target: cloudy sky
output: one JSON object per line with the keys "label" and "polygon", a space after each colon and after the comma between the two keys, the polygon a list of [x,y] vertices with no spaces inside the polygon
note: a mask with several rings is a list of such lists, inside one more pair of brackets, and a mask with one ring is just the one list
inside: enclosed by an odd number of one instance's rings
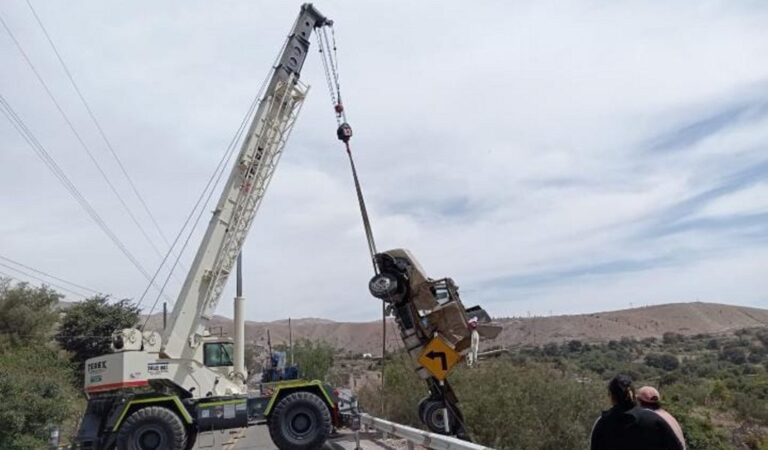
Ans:
{"label": "cloudy sky", "polygon": [[[452,276],[461,286],[465,303],[481,303],[496,316],[584,312],[679,301],[707,301],[768,307],[768,4],[759,1],[621,2],[599,1],[545,2],[486,1],[361,2],[317,1],[316,6],[335,21],[343,95],[355,134],[353,144],[379,248],[410,247],[432,277]],[[167,237],[175,236],[255,95],[297,13],[300,2],[104,1],[31,1],[91,108]],[[249,320],[312,316],[344,320],[374,320],[381,309],[366,291],[371,270],[348,164],[335,135],[335,123],[315,40],[301,78],[313,88],[244,248]],[[165,246],[92,123],[26,2],[1,3],[2,17],[84,141],[78,141],[5,30],[0,26],[0,93],[146,271],[153,272],[161,261],[88,157],[87,146],[159,250]],[[118,298],[138,298],[148,282],[67,192],[4,116],[0,120],[0,256]],[[194,234],[183,259],[188,267],[204,227]],[[1,273],[29,280],[10,263],[2,259]],[[184,275],[183,270],[169,283],[168,294],[175,298]],[[231,313],[230,288],[217,311]]]}

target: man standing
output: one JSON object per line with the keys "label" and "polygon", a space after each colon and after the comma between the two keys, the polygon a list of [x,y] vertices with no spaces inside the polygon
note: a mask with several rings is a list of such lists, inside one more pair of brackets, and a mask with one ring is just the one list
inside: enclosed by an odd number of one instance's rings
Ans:
{"label": "man standing", "polygon": [[681,427],[677,420],[668,412],[661,407],[659,391],[651,386],[642,386],[637,392],[637,399],[641,407],[648,409],[653,411],[665,420],[673,431],[680,442],[684,450],[685,450],[686,446],[684,435]]}
{"label": "man standing", "polygon": [[619,374],[608,384],[608,391],[612,406],[609,410],[603,412],[594,424],[591,436],[590,450],[685,450],[669,425],[661,416],[636,404],[636,397],[631,378],[625,375]]}

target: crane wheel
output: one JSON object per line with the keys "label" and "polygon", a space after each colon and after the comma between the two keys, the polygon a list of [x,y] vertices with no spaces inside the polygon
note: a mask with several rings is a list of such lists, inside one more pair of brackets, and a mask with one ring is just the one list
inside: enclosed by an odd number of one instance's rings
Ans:
{"label": "crane wheel", "polygon": [[387,301],[398,292],[398,281],[396,277],[387,273],[381,273],[374,276],[369,282],[369,292],[375,297]]}
{"label": "crane wheel", "polygon": [[270,435],[276,446],[282,450],[314,450],[322,447],[330,433],[332,426],[330,411],[324,401],[316,394],[302,391],[290,394],[279,401],[270,415],[268,422]]}
{"label": "crane wheel", "polygon": [[448,431],[446,431],[445,424],[445,404],[443,401],[433,400],[427,400],[420,403],[419,408],[420,418],[431,432],[441,434],[453,434],[456,428],[456,418],[452,412],[448,411],[449,419],[449,424]]}
{"label": "crane wheel", "polygon": [[187,440],[187,434],[184,426],[179,416],[167,408],[159,406],[149,406],[137,410],[130,415],[122,425],[117,437],[117,450],[182,450],[186,448]]}

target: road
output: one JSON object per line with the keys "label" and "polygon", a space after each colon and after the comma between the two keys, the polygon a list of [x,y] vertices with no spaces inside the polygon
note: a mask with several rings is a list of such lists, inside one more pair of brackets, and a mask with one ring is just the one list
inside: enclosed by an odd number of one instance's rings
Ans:
{"label": "road", "polygon": [[[266,426],[254,426],[247,429],[241,429],[228,431],[203,433],[198,438],[195,450],[278,450],[271,440]],[[388,439],[382,440],[376,433],[361,433],[361,440],[360,445],[362,450],[403,450],[407,449],[405,441]],[[349,431],[344,431],[328,441],[322,450],[355,450],[354,434]]]}

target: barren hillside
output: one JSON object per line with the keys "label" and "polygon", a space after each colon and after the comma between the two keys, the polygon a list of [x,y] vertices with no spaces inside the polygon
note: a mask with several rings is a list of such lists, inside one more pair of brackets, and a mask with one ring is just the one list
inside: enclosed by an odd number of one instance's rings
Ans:
{"label": "barren hillside", "polygon": [[[647,337],[660,337],[666,332],[675,332],[688,335],[703,333],[726,333],[742,328],[768,326],[768,310],[729,305],[696,302],[660,305],[616,311],[576,315],[567,315],[544,317],[501,319],[504,329],[501,335],[489,345],[509,347],[526,344],[539,344],[575,339],[586,341],[600,341],[630,337],[641,339]],[[293,340],[304,338],[325,341],[337,348],[353,353],[371,353],[376,355],[381,353],[381,321],[353,323],[310,318],[292,320]],[[288,343],[288,320],[270,322],[246,322],[246,337],[249,342],[266,345],[266,331],[270,330],[273,344]],[[225,333],[232,335],[232,323],[230,318],[215,316],[210,327],[222,327]],[[401,345],[392,322],[387,325],[388,349],[396,349]],[[150,323],[155,326],[159,325],[159,317],[155,316]]]}

